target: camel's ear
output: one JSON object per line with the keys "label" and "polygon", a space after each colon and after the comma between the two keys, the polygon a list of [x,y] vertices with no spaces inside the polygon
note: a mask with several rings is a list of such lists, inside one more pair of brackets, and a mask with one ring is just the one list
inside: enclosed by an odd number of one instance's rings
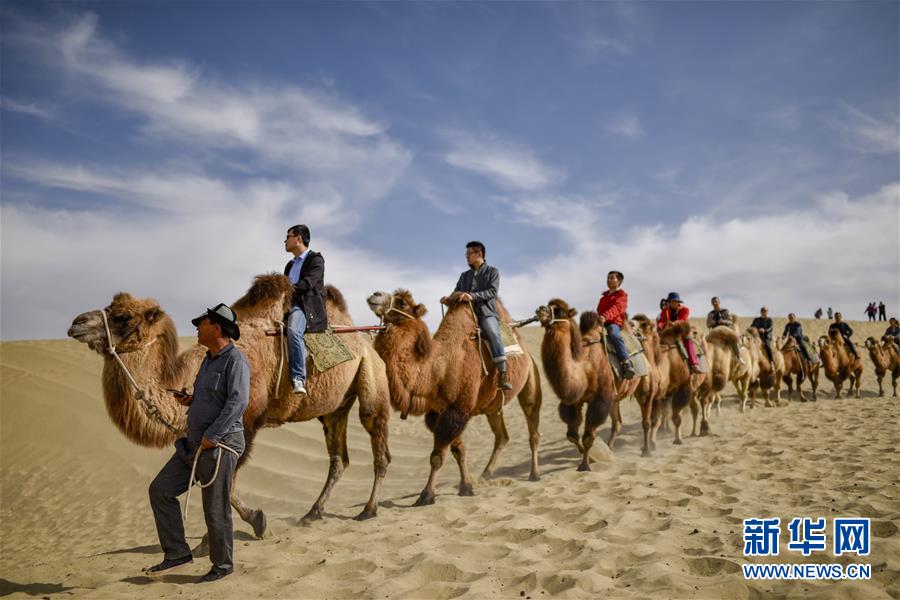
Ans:
{"label": "camel's ear", "polygon": [[163,317],[165,313],[160,307],[157,306],[147,309],[144,314],[144,321],[148,324],[152,324],[156,322]]}
{"label": "camel's ear", "polygon": [[568,312],[568,316],[569,318],[573,318],[576,316],[577,312],[578,311],[574,308],[570,308],[570,309]]}
{"label": "camel's ear", "polygon": [[418,318],[420,318],[424,316],[427,312],[427,310],[424,304],[419,304],[415,307],[414,311],[414,315]]}

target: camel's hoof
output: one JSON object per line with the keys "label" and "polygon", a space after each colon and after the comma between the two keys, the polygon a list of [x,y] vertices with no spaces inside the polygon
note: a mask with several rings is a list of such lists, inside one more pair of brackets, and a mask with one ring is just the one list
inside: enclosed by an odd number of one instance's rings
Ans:
{"label": "camel's hoof", "polygon": [[682,445],[683,443],[684,442],[680,439],[675,439],[673,442],[674,445]]}
{"label": "camel's hoof", "polygon": [[655,441],[651,441],[650,446],[650,450],[653,451],[657,449],[657,445]]}
{"label": "camel's hoof", "polygon": [[459,496],[467,497],[471,497],[476,495],[473,488],[470,486],[461,486],[458,492]]}
{"label": "camel's hoof", "polygon": [[646,448],[642,450],[641,457],[643,458],[650,457],[652,454],[650,450]]}
{"label": "camel's hoof", "polygon": [[494,474],[493,471],[488,471],[490,470],[484,469],[481,475],[481,478],[486,479],[492,479]]}
{"label": "camel's hoof", "polygon": [[306,515],[300,519],[300,525],[309,525],[316,521],[321,520],[323,514],[318,510],[313,507]]}
{"label": "camel's hoof", "polygon": [[700,436],[703,437],[708,436],[710,435],[710,431],[709,428],[705,428],[707,429],[701,429]]}
{"label": "camel's hoof", "polygon": [[577,471],[582,472],[587,471],[591,471],[591,467],[585,462],[581,462],[577,468]]}
{"label": "camel's hoof", "polygon": [[256,510],[247,522],[253,527],[255,536],[259,539],[263,539],[266,535],[267,531],[267,520],[263,510]]}
{"label": "camel's hoof", "polygon": [[541,478],[539,474],[535,473],[531,473],[528,480],[531,482],[536,482],[541,480]]}
{"label": "camel's hoof", "polygon": [[205,534],[201,540],[196,547],[192,549],[192,553],[193,557],[204,557],[209,555],[209,551],[208,534]]}
{"label": "camel's hoof", "polygon": [[807,399],[802,396],[800,398],[800,402],[804,402],[803,403],[807,402]]}
{"label": "camel's hoof", "polygon": [[432,505],[436,502],[433,494],[425,491],[423,491],[413,506],[418,507]]}
{"label": "camel's hoof", "polygon": [[353,518],[356,521],[365,521],[373,518],[377,516],[377,510],[363,510],[360,514]]}

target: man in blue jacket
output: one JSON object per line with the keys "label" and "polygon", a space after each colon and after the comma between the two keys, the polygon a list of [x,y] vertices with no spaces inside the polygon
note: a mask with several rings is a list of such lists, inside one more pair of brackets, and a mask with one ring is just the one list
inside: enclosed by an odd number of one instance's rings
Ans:
{"label": "man in blue jacket", "polygon": [[[245,356],[232,342],[241,336],[236,316],[229,306],[221,304],[192,320],[198,331],[198,343],[208,349],[194,381],[193,393],[178,392],[174,394],[181,405],[188,406],[187,437],[176,439],[176,451],[149,486],[149,495],[161,546],[164,552],[164,561],[143,570],[148,576],[159,576],[193,563],[191,551],[185,539],[184,526],[177,497],[188,490],[190,476],[196,453],[201,452],[194,477],[204,483],[213,482],[202,490],[202,501],[209,538],[211,569],[198,583],[216,581],[233,572],[233,535],[230,499],[234,473],[239,458],[245,448],[242,416],[249,402],[250,368]],[[218,460],[218,471],[213,481]]]}
{"label": "man in blue jacket", "polygon": [[500,282],[499,270],[485,263],[485,247],[481,242],[473,241],[466,244],[466,258],[470,269],[461,274],[452,295],[441,298],[441,303],[446,304],[457,302],[472,302],[480,329],[488,341],[492,357],[499,374],[498,388],[502,390],[512,390],[507,373],[507,363],[499,326],[499,316],[496,304]]}

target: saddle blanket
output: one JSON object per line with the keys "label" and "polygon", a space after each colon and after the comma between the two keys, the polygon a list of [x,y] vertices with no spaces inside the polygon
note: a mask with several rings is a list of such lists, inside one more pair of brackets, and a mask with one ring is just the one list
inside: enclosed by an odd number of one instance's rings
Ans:
{"label": "saddle blanket", "polygon": [[[648,365],[643,353],[643,348],[639,340],[633,334],[623,331],[621,333],[624,340],[629,359],[631,360],[633,368],[635,372],[635,377],[641,377],[648,374]],[[616,377],[620,379],[622,378],[621,364],[610,339],[609,334],[604,337],[604,342],[609,361]]]}
{"label": "saddle blanket", "polygon": [[306,333],[304,337],[305,344],[316,368],[319,372],[324,372],[342,363],[355,359],[354,354],[349,350],[340,337],[329,328],[326,332]]}

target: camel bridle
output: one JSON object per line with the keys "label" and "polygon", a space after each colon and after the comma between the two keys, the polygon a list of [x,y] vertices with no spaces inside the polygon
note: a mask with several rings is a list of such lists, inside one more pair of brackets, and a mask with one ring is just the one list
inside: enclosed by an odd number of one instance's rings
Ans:
{"label": "camel bridle", "polygon": [[[122,360],[113,342],[105,309],[101,309],[97,311],[101,314],[107,339],[108,345],[107,351],[117,362],[125,374],[135,391],[135,398],[141,401],[147,414],[155,419],[177,436],[181,432],[162,415],[158,408],[146,395],[144,391],[137,383],[134,377]],[[148,348],[156,342],[156,337],[148,343],[131,351],[143,350]]]}
{"label": "camel bridle", "polygon": [[396,298],[396,295],[392,294],[390,298],[390,303],[387,311],[382,316],[382,325],[385,316],[392,312],[396,312],[400,314],[408,319],[415,320],[416,317],[406,312],[399,309],[394,306]]}

